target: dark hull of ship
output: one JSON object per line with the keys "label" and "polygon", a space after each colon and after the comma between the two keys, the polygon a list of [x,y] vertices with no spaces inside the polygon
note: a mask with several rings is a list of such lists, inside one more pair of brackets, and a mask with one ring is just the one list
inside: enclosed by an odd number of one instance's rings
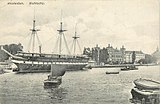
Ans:
{"label": "dark hull of ship", "polygon": [[140,90],[136,88],[133,88],[131,91],[132,97],[131,102],[136,104],[140,104],[136,102],[140,102],[142,104],[160,104],[160,97],[159,99],[160,94],[159,91],[155,91],[151,90],[150,91],[144,90]]}
{"label": "dark hull of ship", "polygon": [[[46,65],[40,64],[32,64],[18,63],[14,63],[17,65],[17,69],[12,71],[15,71],[13,72],[26,73],[31,73],[46,72],[50,72],[51,70],[51,64],[44,64]],[[88,64],[78,64],[72,63],[74,64],[69,63],[71,64],[53,64],[54,68],[58,70],[58,69],[62,67],[67,71],[72,71],[81,70]]]}

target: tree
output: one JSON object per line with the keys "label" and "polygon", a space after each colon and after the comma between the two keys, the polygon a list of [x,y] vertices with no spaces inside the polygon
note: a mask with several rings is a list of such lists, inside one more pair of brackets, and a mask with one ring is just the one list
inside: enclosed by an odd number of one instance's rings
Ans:
{"label": "tree", "polygon": [[136,57],[135,51],[133,51],[132,56],[132,64],[134,64]]}
{"label": "tree", "polygon": [[[4,52],[4,51],[0,49],[0,61],[3,61],[8,59],[9,57],[9,55]],[[7,45],[4,46],[7,47]]]}
{"label": "tree", "polygon": [[92,57],[92,54],[90,48],[84,48],[83,53],[83,54],[89,56],[87,57]]}
{"label": "tree", "polygon": [[[4,45],[3,48],[8,51],[8,52],[12,54],[16,54],[18,51],[22,51],[23,47],[20,43],[18,44],[14,44]],[[0,50],[0,61],[3,61],[8,59],[9,57],[9,55],[4,52],[5,51]]]}
{"label": "tree", "polygon": [[108,61],[109,56],[108,51],[106,48],[104,48],[100,50],[100,62],[102,62],[106,64]]}
{"label": "tree", "polygon": [[19,51],[22,51],[23,47],[19,42],[18,46],[17,44],[10,44],[8,47],[9,51],[11,54],[15,54]]}

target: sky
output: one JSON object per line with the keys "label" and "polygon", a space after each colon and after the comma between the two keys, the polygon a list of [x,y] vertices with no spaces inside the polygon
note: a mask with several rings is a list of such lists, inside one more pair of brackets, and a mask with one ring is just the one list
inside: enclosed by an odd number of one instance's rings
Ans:
{"label": "sky", "polygon": [[[98,44],[101,48],[106,47],[110,44],[115,48],[121,48],[123,44],[126,49],[127,50],[142,51],[149,54],[153,53],[159,45],[159,11],[159,5],[157,0],[87,0],[83,1],[79,0],[35,0],[21,1],[25,5],[8,5],[7,2],[19,2],[16,0],[0,0],[0,44],[20,43],[24,46],[24,50],[27,50],[29,42],[31,32],[32,24],[34,16],[34,11],[35,9],[36,28],[39,29],[38,34],[40,40],[42,45],[42,52],[51,52],[57,48],[56,43],[58,35],[57,29],[59,29],[59,25],[61,20],[61,10],[62,12],[62,16],[63,26],[66,30],[65,35],[69,47],[70,49],[73,41],[72,36],[74,36],[75,28],[76,23],[77,25],[76,29],[77,35],[81,38],[78,40],[82,50],[85,47],[94,47]],[[29,5],[29,2],[36,2],[44,2],[44,5]],[[65,53],[65,49],[61,50]],[[63,49],[66,46],[62,46]]]}

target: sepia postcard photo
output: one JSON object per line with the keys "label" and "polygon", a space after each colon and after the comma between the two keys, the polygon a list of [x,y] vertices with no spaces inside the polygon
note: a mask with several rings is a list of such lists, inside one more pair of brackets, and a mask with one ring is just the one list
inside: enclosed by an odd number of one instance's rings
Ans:
{"label": "sepia postcard photo", "polygon": [[0,0],[0,104],[160,104],[160,0]]}

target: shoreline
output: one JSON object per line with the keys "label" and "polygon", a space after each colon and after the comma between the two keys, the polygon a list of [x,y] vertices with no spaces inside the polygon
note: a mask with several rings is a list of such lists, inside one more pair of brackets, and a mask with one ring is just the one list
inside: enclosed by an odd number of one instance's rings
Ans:
{"label": "shoreline", "polygon": [[[131,64],[123,64],[119,65],[99,65],[91,66],[91,68],[117,68],[115,67],[119,68],[124,67],[131,65],[133,65],[135,64]],[[136,64],[134,65],[136,66],[158,66],[160,64],[145,64],[139,65],[141,64]]]}

